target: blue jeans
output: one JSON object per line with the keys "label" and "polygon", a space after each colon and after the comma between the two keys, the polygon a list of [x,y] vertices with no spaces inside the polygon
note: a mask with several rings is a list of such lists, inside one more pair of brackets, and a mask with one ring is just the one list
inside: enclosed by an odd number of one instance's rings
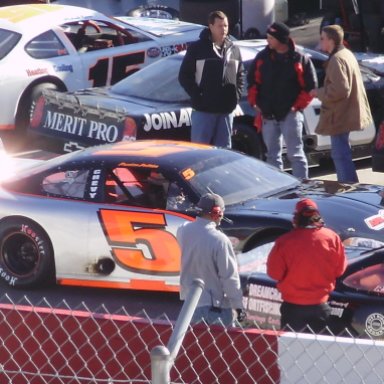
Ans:
{"label": "blue jeans", "polygon": [[232,326],[234,322],[234,317],[233,312],[231,308],[221,308],[217,310],[212,310],[212,306],[202,306],[196,308],[194,314],[192,318],[191,323],[199,323],[205,321],[208,325],[215,324],[227,326]]}
{"label": "blue jeans", "polygon": [[330,136],[331,140],[331,156],[333,160],[335,167],[338,182],[359,182],[358,177],[355,166],[352,159],[352,153],[349,141],[349,133],[342,134]]}
{"label": "blue jeans", "polygon": [[197,143],[210,144],[218,147],[231,148],[232,144],[231,140],[233,123],[233,113],[228,114],[210,113],[193,110],[191,116],[191,122],[192,126],[191,131],[191,141]]}
{"label": "blue jeans", "polygon": [[302,134],[304,118],[303,113],[298,111],[299,112],[289,112],[283,121],[271,120],[263,118],[262,134],[267,150],[266,159],[268,163],[282,170],[283,168],[282,154],[283,138],[285,142],[287,151],[287,156],[292,168],[292,174],[299,178],[308,178],[308,164],[303,145]]}

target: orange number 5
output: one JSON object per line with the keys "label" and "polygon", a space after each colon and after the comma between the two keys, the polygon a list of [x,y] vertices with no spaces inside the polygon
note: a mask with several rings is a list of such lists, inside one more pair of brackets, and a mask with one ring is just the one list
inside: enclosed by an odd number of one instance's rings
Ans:
{"label": "orange number 5", "polygon": [[175,236],[169,232],[165,230],[166,224],[165,215],[161,213],[150,213],[129,211],[107,210],[100,210],[100,218],[109,243],[111,244],[114,256],[121,266],[130,270],[141,273],[147,273],[159,275],[178,275],[180,270],[180,261],[181,251]]}

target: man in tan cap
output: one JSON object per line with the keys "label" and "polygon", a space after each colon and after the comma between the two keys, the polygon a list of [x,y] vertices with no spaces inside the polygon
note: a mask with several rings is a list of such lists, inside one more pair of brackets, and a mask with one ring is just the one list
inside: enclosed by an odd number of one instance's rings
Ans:
{"label": "man in tan cap", "polygon": [[372,117],[359,66],[354,54],[343,45],[344,31],[340,25],[329,25],[322,28],[320,40],[321,49],[330,55],[326,69],[326,74],[323,87],[313,90],[309,93],[322,102],[319,121],[315,132],[320,135],[331,135],[331,155],[335,166],[338,182],[359,182],[355,166],[353,162],[349,139],[350,132],[362,130],[372,124]]}

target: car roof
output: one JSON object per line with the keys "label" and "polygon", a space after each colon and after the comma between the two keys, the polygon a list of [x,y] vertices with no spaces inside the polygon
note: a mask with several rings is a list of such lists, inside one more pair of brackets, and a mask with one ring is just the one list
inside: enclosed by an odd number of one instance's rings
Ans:
{"label": "car roof", "polygon": [[143,17],[117,16],[119,17],[114,17],[118,20],[148,32],[159,37],[164,36],[188,32],[197,30],[201,30],[206,27],[202,25],[177,20]]}
{"label": "car roof", "polygon": [[85,8],[81,7],[53,4],[29,4],[27,5],[19,5],[3,7],[0,7],[0,28],[4,28],[11,29],[19,33],[28,32],[32,30],[42,30],[50,29],[51,27],[63,24],[67,22],[96,17],[101,20],[109,20],[111,19],[101,13]]}
{"label": "car roof", "polygon": [[[97,161],[106,162],[110,160],[113,161],[124,161],[124,159],[132,156],[138,159],[142,158],[149,162],[152,157],[157,164],[162,159],[170,156],[184,154],[198,150],[211,150],[216,148],[208,145],[172,140],[139,140],[135,141],[122,141],[110,144],[105,144],[86,148],[82,150],[69,154],[70,161]],[[64,155],[63,159],[68,155]]]}

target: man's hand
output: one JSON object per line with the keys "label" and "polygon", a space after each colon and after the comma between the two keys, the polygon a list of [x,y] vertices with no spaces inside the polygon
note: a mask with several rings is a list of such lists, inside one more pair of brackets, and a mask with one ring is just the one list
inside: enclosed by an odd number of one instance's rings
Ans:
{"label": "man's hand", "polygon": [[237,315],[237,321],[241,323],[242,322],[246,320],[247,316],[247,315],[244,309],[236,309]]}

